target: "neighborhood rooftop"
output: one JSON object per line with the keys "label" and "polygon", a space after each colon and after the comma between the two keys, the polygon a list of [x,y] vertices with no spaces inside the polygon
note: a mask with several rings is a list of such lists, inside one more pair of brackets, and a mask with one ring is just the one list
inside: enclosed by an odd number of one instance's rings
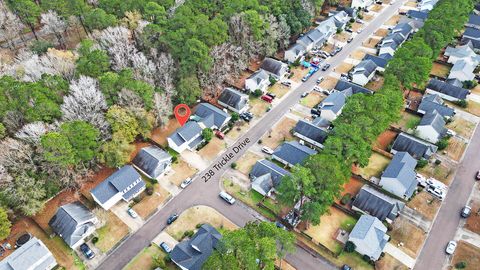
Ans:
{"label": "neighborhood rooftop", "polygon": [[7,257],[2,259],[0,263],[0,270],[38,270],[51,269],[57,264],[55,259],[52,254],[44,244],[43,242],[35,237],[34,237],[17,249]]}
{"label": "neighborhood rooftop", "polygon": [[350,96],[354,94],[364,93],[365,94],[371,94],[374,92],[373,91],[359,85],[350,82],[345,80],[340,79],[335,86],[334,89],[343,93],[347,96]]}
{"label": "neighborhood rooftop", "polygon": [[452,117],[455,113],[454,109],[447,106],[443,104],[443,101],[439,95],[435,94],[429,95],[428,94],[423,97],[421,102],[418,108],[418,112],[425,114],[429,112],[436,111],[444,117]]}
{"label": "neighborhood rooftop", "polygon": [[426,87],[428,89],[430,89],[436,92],[453,97],[459,99],[466,99],[470,92],[466,89],[452,85],[446,82],[438,80],[439,79],[431,79]]}
{"label": "neighborhood rooftop", "polygon": [[[119,193],[121,193],[125,190],[135,182],[141,178],[140,174],[130,165],[125,165],[107,178],[95,187],[91,192],[94,197],[100,202],[98,203],[104,203],[108,201],[113,197]],[[127,201],[131,199],[133,195],[137,194],[139,190],[143,189],[145,187],[145,183],[141,180],[141,184],[140,182],[127,192],[122,194],[123,199]]]}
{"label": "neighborhood rooftop", "polygon": [[380,186],[392,193],[400,197],[410,198],[413,194],[416,189],[418,182],[416,178],[415,168],[417,164],[417,162],[409,153],[405,152],[397,152],[383,173],[381,177]]}
{"label": "neighborhood rooftop", "polygon": [[353,208],[357,208],[366,213],[376,217],[383,222],[387,218],[392,221],[397,217],[399,212],[405,207],[405,203],[386,195],[383,193],[368,185],[364,185],[356,196],[353,202]]}
{"label": "neighborhood rooftop", "polygon": [[296,141],[289,141],[291,142],[286,142],[276,148],[273,154],[273,158],[278,158],[292,165],[301,164],[308,156],[313,155],[318,152],[304,145],[302,145]]}
{"label": "neighborhood rooftop", "polygon": [[393,144],[392,148],[392,152],[402,151],[407,152],[414,157],[418,159],[422,158],[429,159],[431,155],[437,151],[438,147],[428,142],[424,141],[406,133],[403,132],[398,135]]}
{"label": "neighborhood rooftop", "polygon": [[250,173],[250,177],[252,180],[252,186],[255,190],[265,196],[272,188],[278,186],[284,176],[291,173],[280,167],[274,163],[265,159],[263,159],[256,162],[252,169]]}
{"label": "neighborhood rooftop", "polygon": [[141,149],[132,161],[132,163],[149,176],[149,177],[154,179],[158,177],[163,174],[170,165],[172,157],[167,152],[160,148],[156,146],[149,146]]}

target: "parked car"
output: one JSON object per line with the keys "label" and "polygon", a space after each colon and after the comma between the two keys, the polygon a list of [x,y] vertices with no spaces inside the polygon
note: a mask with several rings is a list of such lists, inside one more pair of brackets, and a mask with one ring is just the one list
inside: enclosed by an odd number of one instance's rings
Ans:
{"label": "parked car", "polygon": [[437,187],[431,186],[430,185],[427,189],[427,193],[428,192],[436,197],[441,200],[443,200],[445,197],[445,192]]}
{"label": "parked car", "polygon": [[219,193],[219,196],[224,200],[230,204],[232,205],[234,204],[236,200],[230,195],[227,193],[223,191]]}
{"label": "parked car", "polygon": [[80,249],[87,259],[93,259],[95,256],[95,254],[86,243],[84,243],[80,245]]}
{"label": "parked car", "polygon": [[133,218],[137,218],[138,216],[138,214],[131,208],[130,207],[127,211],[129,215]]}
{"label": "parked car", "polygon": [[282,222],[276,221],[275,224],[277,228],[280,228],[284,230],[287,230],[286,226],[281,223]]}
{"label": "parked car", "polygon": [[352,270],[352,268],[348,265],[344,264],[341,269],[342,270]]}
{"label": "parked car", "polygon": [[224,139],[225,135],[219,130],[216,130],[215,133],[216,137],[220,139]]}
{"label": "parked car", "polygon": [[171,215],[170,215],[167,220],[167,224],[169,225],[173,223],[178,217],[179,215],[175,213]]}
{"label": "parked car", "polygon": [[330,64],[326,64],[322,67],[322,71],[325,71],[329,69],[330,68]]}
{"label": "parked car", "polygon": [[270,98],[275,99],[276,97],[276,95],[274,93],[268,92],[267,91],[266,95],[272,97]]}
{"label": "parked car", "polygon": [[263,152],[270,155],[273,154],[274,151],[270,148],[266,146],[265,146],[263,147],[262,148],[262,152]]}
{"label": "parked car", "polygon": [[180,186],[183,190],[184,189],[188,186],[194,181],[189,177],[190,178],[186,178],[184,181],[183,180]]}
{"label": "parked car", "polygon": [[359,35],[362,31],[362,29],[359,29],[357,32]]}
{"label": "parked car", "polygon": [[480,180],[480,171],[478,171],[475,178],[477,179],[475,180]]}
{"label": "parked car", "polygon": [[315,91],[320,92],[323,90],[318,86],[314,86],[312,90]]}
{"label": "parked car", "polygon": [[306,91],[302,93],[301,97],[303,98],[307,96],[308,96],[309,92],[307,91]]}
{"label": "parked car", "polygon": [[454,240],[450,241],[449,242],[447,245],[446,250],[445,250],[447,254],[452,255],[454,253],[457,246],[457,245],[456,241],[452,241]]}
{"label": "parked car", "polygon": [[289,81],[282,81],[281,84],[287,87],[291,87],[291,82]]}
{"label": "parked car", "polygon": [[352,29],[348,28],[350,29],[346,29],[345,31],[351,33],[353,32]]}
{"label": "parked car", "polygon": [[324,79],[324,77],[319,77],[316,82],[318,84],[320,84]]}
{"label": "parked car", "polygon": [[463,207],[460,214],[462,216],[460,217],[467,218],[471,215],[471,207],[467,205]]}
{"label": "parked car", "polygon": [[247,122],[251,122],[249,121],[253,118],[253,114],[252,114],[248,112],[245,112],[239,115],[241,119],[245,120]]}
{"label": "parked car", "polygon": [[160,246],[166,253],[170,253],[172,251],[170,247],[164,242],[163,241],[160,245]]}
{"label": "parked car", "polygon": [[347,43],[351,43],[353,41],[353,37],[350,37],[347,41]]}
{"label": "parked car", "polygon": [[273,98],[267,95],[264,95],[260,98],[263,100],[269,103],[272,103],[273,99]]}

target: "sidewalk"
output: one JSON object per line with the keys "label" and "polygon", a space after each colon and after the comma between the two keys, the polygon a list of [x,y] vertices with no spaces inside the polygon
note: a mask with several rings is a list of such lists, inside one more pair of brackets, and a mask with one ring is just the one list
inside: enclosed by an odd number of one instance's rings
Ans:
{"label": "sidewalk", "polygon": [[384,252],[387,253],[396,259],[409,268],[412,269],[415,264],[416,260],[412,258],[401,250],[390,243],[387,243],[384,249]]}

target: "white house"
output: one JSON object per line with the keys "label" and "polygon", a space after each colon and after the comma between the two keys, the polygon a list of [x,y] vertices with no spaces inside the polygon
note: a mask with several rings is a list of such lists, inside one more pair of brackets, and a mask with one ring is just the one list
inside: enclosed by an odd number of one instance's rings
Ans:
{"label": "white house", "polygon": [[0,262],[0,270],[50,270],[56,267],[57,263],[53,255],[41,240],[34,237],[24,244],[16,249],[15,251],[1,261]]}
{"label": "white house", "polygon": [[263,70],[268,74],[273,77],[278,81],[284,77],[288,70],[288,65],[280,61],[270,58],[266,57],[268,58],[265,58],[260,67]]}
{"label": "white house", "polygon": [[245,81],[245,89],[251,93],[258,89],[259,90],[260,90],[264,93],[266,92],[268,87],[270,84],[269,76],[266,71],[265,71],[261,69],[254,73],[248,78]]}
{"label": "white house", "polygon": [[380,220],[375,217],[368,215],[362,215],[356,224],[351,232],[348,237],[348,241],[355,243],[355,250],[362,255],[366,255],[372,260],[378,260],[386,245],[390,237],[386,234],[387,228]]}
{"label": "white house", "polygon": [[475,76],[474,71],[476,67],[480,62],[480,56],[475,53],[472,42],[470,41],[463,45],[455,48],[452,47],[448,47],[445,52],[444,55],[448,57],[448,63],[454,64],[448,77],[450,79],[457,79],[461,81],[473,80]]}
{"label": "white house", "polygon": [[324,33],[322,33],[319,29],[315,28],[306,33],[302,36],[297,39],[297,44],[303,45],[302,46],[306,49],[304,50],[309,51],[311,50],[315,47],[320,46],[326,41],[325,38]]}
{"label": "white house", "polygon": [[377,65],[371,60],[363,60],[356,66],[352,72],[352,82],[362,86],[364,86],[373,78],[375,74],[377,69]]}
{"label": "white house", "polygon": [[447,130],[445,127],[446,123],[441,114],[440,115],[435,109],[433,112],[429,112],[425,114],[416,129],[417,135],[421,138],[432,143],[437,143],[445,134]]}
{"label": "white house", "polygon": [[331,122],[337,118],[341,113],[346,101],[346,96],[343,92],[339,92],[335,91],[326,98],[319,104],[318,108],[320,112],[320,116],[325,119],[326,119]]}
{"label": "white house", "polygon": [[373,4],[374,0],[352,0],[351,7],[354,8],[359,8],[363,9],[367,8]]}
{"label": "white house", "polygon": [[292,63],[298,60],[307,52],[306,48],[302,45],[298,43],[295,44],[287,50],[285,51],[284,58],[287,62]]}
{"label": "white house", "polygon": [[245,112],[248,111],[249,107],[249,96],[234,89],[230,88],[225,88],[218,99],[218,103],[222,106],[232,111],[240,114]]}
{"label": "white house", "polygon": [[408,37],[413,31],[413,27],[407,23],[400,23],[393,28],[390,32],[382,41],[380,45],[379,54],[380,56],[384,55],[388,55],[393,56],[395,52],[400,46]]}

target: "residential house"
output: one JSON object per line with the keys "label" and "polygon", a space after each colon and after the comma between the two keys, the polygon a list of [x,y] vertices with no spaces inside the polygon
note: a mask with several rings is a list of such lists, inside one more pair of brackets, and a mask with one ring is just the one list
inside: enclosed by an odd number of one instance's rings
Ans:
{"label": "residential house", "polygon": [[321,117],[331,122],[337,118],[341,113],[346,101],[346,96],[347,95],[342,92],[333,92],[318,105],[318,109],[320,112],[320,117]]}
{"label": "residential house", "polygon": [[413,20],[425,21],[428,17],[428,12],[422,11],[412,10],[408,10],[406,15],[410,18],[415,19]]}
{"label": "residential house", "polygon": [[446,100],[454,102],[461,100],[465,100],[470,93],[470,91],[461,87],[456,86],[444,81],[441,81],[437,79],[431,79],[426,87],[426,94],[436,94]]}
{"label": "residential house", "polygon": [[369,54],[366,54],[362,61],[370,60],[374,62],[377,67],[377,71],[382,72],[384,72],[388,64],[388,62],[391,58],[391,56],[387,54],[386,55],[378,56],[373,55]]}
{"label": "residential house", "polygon": [[470,14],[468,22],[465,25],[466,27],[470,27],[478,29],[480,29],[480,16],[476,14]]}
{"label": "residential house", "polygon": [[312,124],[324,130],[326,130],[330,129],[331,125],[331,122],[328,120],[324,118],[320,117],[316,117],[316,118],[312,120]]}
{"label": "residential house", "polygon": [[341,92],[346,96],[348,97],[354,94],[371,94],[375,93],[373,91],[356,84],[345,80],[340,79],[337,83],[334,88],[337,91]]}
{"label": "residential house", "polygon": [[355,250],[362,255],[367,255],[370,259],[375,261],[379,259],[390,237],[386,234],[387,228],[380,220],[373,216],[369,215],[362,215],[350,233],[348,237],[348,241],[353,242],[356,246]]}
{"label": "residential house", "polygon": [[415,191],[418,184],[418,180],[416,179],[416,175],[415,168],[418,162],[407,152],[396,152],[393,158],[381,176],[379,184],[384,189],[397,196],[405,199],[409,199]]}
{"label": "residential house", "polygon": [[462,37],[470,40],[480,40],[480,29],[475,28],[471,27],[466,27],[464,32]]}
{"label": "residential house", "polygon": [[335,24],[335,25],[337,28],[338,29],[345,29],[346,24],[349,22],[350,18],[346,11],[337,11],[333,16]]}
{"label": "residential house", "polygon": [[245,89],[251,93],[253,93],[256,89],[261,90],[263,94],[264,93],[266,92],[268,87],[270,84],[269,75],[264,70],[260,69],[254,73],[248,78],[245,81]]}
{"label": "residential house", "polygon": [[337,9],[337,11],[345,11],[350,18],[357,18],[358,13],[356,8],[345,6],[338,6]]}
{"label": "residential house", "polygon": [[438,147],[435,145],[415,137],[409,134],[403,132],[398,135],[393,144],[390,153],[395,154],[398,152],[408,152],[412,156],[417,159],[423,158],[428,159],[437,151]]}
{"label": "residential house", "polygon": [[325,141],[327,137],[327,132],[323,129],[310,122],[303,120],[299,120],[301,121],[298,121],[294,129],[294,131],[293,135],[306,142],[314,146],[319,148],[323,148],[323,144]]}
{"label": "residential house", "polygon": [[395,26],[386,37],[382,40],[379,51],[378,55],[390,54],[388,55],[393,56],[398,47],[406,41],[409,36],[413,31],[413,27],[407,23],[400,23]]}
{"label": "residential house", "polygon": [[401,201],[388,196],[372,187],[368,185],[364,185],[355,197],[352,205],[352,209],[360,212],[364,214],[368,214],[373,216],[377,218],[381,221],[386,221],[389,223],[393,222],[406,205]]}
{"label": "residential house", "polygon": [[149,146],[141,149],[132,161],[133,166],[134,166],[144,174],[152,179],[157,179],[171,170],[172,156],[167,152],[160,148],[156,146]]}
{"label": "residential house", "polygon": [[476,3],[475,5],[474,3],[474,8],[473,13],[477,15],[480,15],[480,3]]}
{"label": "residential house", "polygon": [[475,53],[474,51],[472,42],[469,42],[461,46],[455,48],[451,47],[448,47],[445,52],[444,55],[448,57],[448,63],[452,63],[453,66],[448,77],[450,79],[457,79],[461,81],[473,80],[475,76],[474,71],[476,67],[480,62],[480,56]]}
{"label": "residential house", "polygon": [[295,44],[287,50],[285,51],[284,56],[284,60],[290,63],[293,63],[301,58],[307,51],[305,47],[301,44],[299,43],[297,43]]}
{"label": "residential house", "polygon": [[94,188],[90,191],[93,198],[100,206],[106,210],[109,210],[112,206],[116,204],[121,200],[128,202],[145,190],[146,185],[141,176],[131,165],[125,165],[108,177]]}
{"label": "residential house", "polygon": [[182,241],[176,245],[169,255],[172,261],[182,270],[201,270],[203,265],[217,246],[222,237],[222,236],[214,227],[209,224],[203,224],[198,230],[190,239]]}
{"label": "residential house", "polygon": [[321,32],[326,43],[337,31],[337,27],[335,21],[336,20],[332,17],[329,17],[323,21],[319,22],[317,27],[315,28],[317,29]]}
{"label": "residential house", "polygon": [[75,249],[84,243],[84,239],[92,234],[95,230],[95,225],[99,222],[96,216],[91,211],[78,201],[72,203],[66,204],[58,208],[56,214],[50,219],[49,224],[53,231],[64,240],[67,245],[73,249]]}
{"label": "residential house", "polygon": [[439,0],[421,0],[419,4],[418,5],[419,10],[423,12],[427,12],[427,13],[431,11],[432,10]]}
{"label": "residential house", "polygon": [[54,268],[57,266],[57,262],[52,254],[42,241],[34,237],[27,242],[18,248],[12,253],[8,256],[0,261],[0,270],[49,270]]}
{"label": "residential house", "polygon": [[374,0],[352,0],[351,7],[354,8],[361,9],[365,9],[372,5],[374,2]]}
{"label": "residential house", "polygon": [[278,80],[282,79],[284,77],[288,70],[288,65],[280,61],[270,58],[266,57],[268,58],[265,58],[260,67],[263,70],[268,74]]}
{"label": "residential house", "polygon": [[371,60],[362,60],[353,70],[351,73],[352,78],[352,82],[359,85],[364,86],[372,79],[375,74],[377,69],[377,65]]}
{"label": "residential house", "polygon": [[166,139],[170,148],[179,153],[183,152],[185,150],[195,150],[203,141],[203,137],[201,136],[202,130],[206,128],[222,130],[226,127],[231,117],[227,112],[216,107],[208,103],[200,103],[197,108],[194,115],[191,117],[192,121],[187,122],[185,125],[179,128],[171,135]]}
{"label": "residential house", "polygon": [[418,108],[417,112],[424,115],[429,112],[437,111],[443,117],[447,119],[452,118],[455,114],[455,110],[452,108],[445,105],[443,100],[439,95],[435,94],[429,95],[428,94],[423,97],[421,102]]}
{"label": "residential house", "polygon": [[303,145],[296,141],[288,141],[290,142],[285,142],[281,145],[277,147],[272,155],[273,159],[278,161],[287,166],[292,167],[303,162],[308,156],[313,155],[318,153],[314,150],[304,145]]}
{"label": "residential house", "polygon": [[315,47],[319,47],[322,46],[325,41],[325,36],[319,29],[315,28],[300,36],[297,40],[297,44],[298,44],[304,47],[307,52],[311,50]]}
{"label": "residential house", "polygon": [[291,173],[280,167],[274,163],[265,159],[263,159],[256,162],[251,171],[249,175],[252,182],[252,189],[264,196],[270,196],[274,190],[280,183],[283,177]]}
{"label": "residential house", "polygon": [[222,106],[232,111],[240,114],[245,112],[248,111],[249,107],[249,96],[234,89],[230,88],[225,88],[218,99],[218,103]]}
{"label": "residential house", "polygon": [[445,136],[447,130],[445,127],[446,123],[444,119],[441,114],[436,111],[432,111],[425,114],[422,118],[419,124],[416,129],[418,137],[435,144],[443,137]]}

